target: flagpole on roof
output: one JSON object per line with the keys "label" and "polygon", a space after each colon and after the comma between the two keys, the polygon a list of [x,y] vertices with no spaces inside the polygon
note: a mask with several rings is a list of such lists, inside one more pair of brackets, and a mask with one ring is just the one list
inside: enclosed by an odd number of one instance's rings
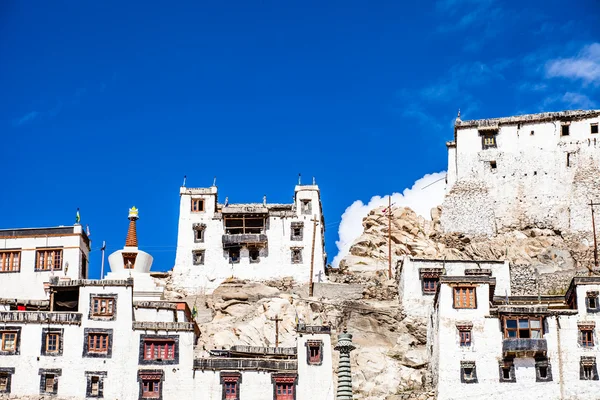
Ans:
{"label": "flagpole on roof", "polygon": [[103,243],[101,250],[102,257],[101,268],[101,274],[100,279],[103,279],[104,277],[104,269],[105,255],[106,243],[104,240]]}

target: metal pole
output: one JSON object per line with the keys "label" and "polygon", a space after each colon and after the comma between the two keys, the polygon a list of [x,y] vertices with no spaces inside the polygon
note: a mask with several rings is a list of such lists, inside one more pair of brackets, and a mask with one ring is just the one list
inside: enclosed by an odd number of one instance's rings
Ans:
{"label": "metal pole", "polygon": [[100,279],[103,279],[104,277],[104,269],[105,255],[105,251],[106,245],[105,241],[103,241],[103,245],[101,249],[102,254],[101,269],[101,275]]}
{"label": "metal pole", "polygon": [[313,297],[313,283],[314,265],[314,261],[315,243],[316,235],[317,221],[316,216],[313,216],[313,232],[312,239],[311,260],[310,270],[309,287],[309,297]]}
{"label": "metal pole", "polygon": [[391,196],[389,196],[388,199],[388,271],[389,279],[392,279],[392,257],[391,236]]}

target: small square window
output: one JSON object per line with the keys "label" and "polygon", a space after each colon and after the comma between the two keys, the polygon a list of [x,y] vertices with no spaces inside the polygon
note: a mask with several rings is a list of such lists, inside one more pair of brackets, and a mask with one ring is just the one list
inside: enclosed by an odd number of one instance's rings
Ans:
{"label": "small square window", "polygon": [[1,372],[0,375],[0,393],[9,393],[10,385],[10,375],[7,373]]}
{"label": "small square window", "polygon": [[178,335],[141,335],[140,339],[139,360],[139,365],[173,365],[179,363],[179,353],[178,349],[179,337]]}
{"label": "small square window", "polygon": [[436,291],[439,278],[428,277],[424,277],[422,280],[422,290],[423,294],[435,294]]}
{"label": "small square window", "polygon": [[552,381],[552,377],[551,366],[548,360],[548,358],[544,357],[539,357],[535,359],[536,377],[536,382],[547,382]]}
{"label": "small square window", "polygon": [[301,222],[292,222],[291,227],[291,231],[290,240],[295,241],[299,241],[303,240],[303,223]]}
{"label": "small square window", "polygon": [[470,347],[471,345],[471,330],[463,330],[459,331],[460,342],[460,346],[463,347]]}
{"label": "small square window", "polygon": [[149,399],[160,398],[161,388],[161,384],[160,380],[156,379],[147,379],[142,381],[142,394],[141,399]]}
{"label": "small square window", "polygon": [[55,380],[55,375],[51,374],[47,374],[46,376],[45,374],[45,386],[44,391],[47,393],[52,393],[53,391]]}
{"label": "small square window", "polygon": [[497,135],[497,131],[493,131],[491,132],[482,132],[480,133],[482,138],[482,148],[483,150],[497,147],[497,143],[496,139]]}
{"label": "small square window", "polygon": [[250,248],[249,251],[249,255],[250,263],[259,263],[260,261],[260,250],[256,248]]}
{"label": "small square window", "polygon": [[104,398],[103,394],[104,388],[104,379],[107,375],[107,371],[86,371],[85,374],[87,379],[86,394],[86,398]]}
{"label": "small square window", "polygon": [[42,350],[41,355],[50,356],[58,356],[62,355],[62,339],[63,329],[48,328],[44,328],[42,332]]}
{"label": "small square window", "polygon": [[310,215],[312,211],[312,207],[311,200],[306,199],[302,199],[304,200],[301,200],[301,214],[306,215]]}
{"label": "small square window", "polygon": [[93,358],[110,358],[112,354],[112,339],[113,329],[88,328],[84,328],[84,347],[83,356]]}
{"label": "small square window", "polygon": [[568,136],[570,133],[570,125],[566,124],[562,124],[564,125],[561,125],[561,136]]}
{"label": "small square window", "polygon": [[191,253],[193,253],[193,265],[204,265],[205,255],[205,250],[195,250]]}
{"label": "small square window", "polygon": [[586,308],[588,312],[592,313],[599,312],[600,310],[600,303],[598,299],[598,291],[588,291],[586,295]]}
{"label": "small square window", "polygon": [[475,287],[454,287],[454,308],[461,309],[473,309],[477,308],[476,306],[476,302]]}
{"label": "small square window", "polygon": [[322,341],[310,340],[306,342],[307,356],[307,365],[321,365],[323,360],[323,356],[322,351],[323,345]]}
{"label": "small square window", "polygon": [[495,161],[490,161],[490,169],[495,170],[497,167],[497,162]]}
{"label": "small square window", "polygon": [[39,369],[40,380],[40,384],[39,388],[40,390],[40,394],[48,394],[53,395],[57,394],[58,388],[58,381],[62,371],[61,369]]}
{"label": "small square window", "polygon": [[204,212],[205,210],[204,203],[204,199],[192,199],[191,204],[191,211],[194,212]]}
{"label": "small square window", "polygon": [[594,347],[594,340],[593,329],[586,327],[580,327],[579,330],[579,344],[583,347],[590,348]]}
{"label": "small square window", "polygon": [[291,251],[291,263],[294,264],[298,264],[302,263],[302,249],[298,248],[292,248]]}
{"label": "small square window", "polygon": [[240,248],[238,247],[232,247],[234,248],[229,248],[228,251],[229,263],[234,264],[239,263],[240,261]]}
{"label": "small square window", "polygon": [[35,271],[53,271],[62,269],[62,249],[37,249],[36,252],[36,260]]}
{"label": "small square window", "polygon": [[599,132],[598,123],[593,123],[590,125],[591,129],[591,134],[597,134]]}
{"label": "small square window", "polygon": [[134,269],[135,267],[135,263],[137,255],[137,253],[122,253],[124,265],[124,269]]}
{"label": "small square window", "polygon": [[597,380],[599,379],[597,371],[596,358],[592,356],[582,356],[580,360],[580,380]]}
{"label": "small square window", "polygon": [[109,297],[92,297],[92,316],[97,317],[110,317],[114,315],[115,309],[115,302],[116,304],[115,298]]}
{"label": "small square window", "polygon": [[476,368],[475,362],[471,361],[461,361],[461,383],[477,383],[477,379]]}
{"label": "small square window", "polygon": [[1,350],[7,352],[13,352],[16,350],[17,346],[17,332],[7,331],[5,331],[0,333],[1,339]]}
{"label": "small square window", "polygon": [[530,135],[533,136],[534,134],[534,130],[531,130]]}

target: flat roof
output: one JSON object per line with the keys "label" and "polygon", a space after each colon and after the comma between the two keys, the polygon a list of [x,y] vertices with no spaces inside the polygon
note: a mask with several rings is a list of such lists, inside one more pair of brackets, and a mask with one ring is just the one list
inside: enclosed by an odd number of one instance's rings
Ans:
{"label": "flat roof", "polygon": [[455,128],[459,129],[466,128],[471,128],[475,127],[479,128],[492,127],[502,125],[510,125],[520,123],[524,123],[545,122],[557,120],[565,120],[565,121],[591,118],[600,116],[600,110],[564,110],[566,111],[554,112],[549,112],[533,114],[528,114],[515,116],[495,118],[462,121],[458,118],[455,122]]}
{"label": "flat roof", "polygon": [[82,236],[88,247],[90,246],[90,240],[83,228],[82,228],[80,233],[75,231],[75,226],[59,226],[57,227],[24,228],[0,229],[0,238],[8,239],[9,238],[35,237],[56,236],[77,234]]}

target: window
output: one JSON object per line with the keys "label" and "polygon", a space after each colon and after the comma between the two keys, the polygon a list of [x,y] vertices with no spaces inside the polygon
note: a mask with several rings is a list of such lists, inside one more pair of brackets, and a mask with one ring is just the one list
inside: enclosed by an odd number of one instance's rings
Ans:
{"label": "window", "polygon": [[589,348],[594,347],[594,342],[593,327],[591,326],[579,326],[579,344],[583,347]]}
{"label": "window", "polygon": [[251,248],[250,250],[249,248],[249,253],[250,263],[258,263],[260,260],[260,253],[259,249],[255,248]]}
{"label": "window", "polygon": [[225,234],[261,234],[265,232],[266,228],[266,221],[264,217],[258,216],[251,216],[243,214],[239,215],[224,216]]}
{"label": "window", "polygon": [[45,349],[45,353],[48,354],[55,354],[59,353],[60,347],[60,333],[58,332],[50,332],[46,334]]}
{"label": "window", "polygon": [[99,392],[99,390],[100,378],[97,376],[92,376],[90,379],[90,386],[91,386],[90,390],[90,394],[93,396],[98,396]]}
{"label": "window", "polygon": [[240,248],[238,247],[233,247],[228,249],[229,261],[229,263],[233,264],[241,262],[240,261]]}
{"label": "window", "polygon": [[307,354],[307,365],[321,365],[323,360],[323,356],[322,351],[323,345],[322,341],[318,340],[310,340],[306,342]]}
{"label": "window", "polygon": [[461,383],[477,383],[476,365],[474,361],[461,361]]}
{"label": "window", "polygon": [[204,199],[192,199],[191,204],[191,211],[194,212],[204,212],[205,210],[204,203]]}
{"label": "window", "polygon": [[562,125],[561,126],[561,136],[568,136],[570,133],[569,127],[570,128],[569,124],[564,124]]}
{"label": "window", "polygon": [[84,328],[84,349],[83,356],[93,358],[110,358],[112,354],[112,343],[113,329],[88,328]]}
{"label": "window", "polygon": [[490,168],[491,170],[495,170],[497,167],[497,162],[495,161],[490,161]]}
{"label": "window", "polygon": [[597,134],[599,131],[598,127],[598,123],[593,123],[590,125],[591,129],[591,134]]}
{"label": "window", "polygon": [[227,400],[239,400],[240,391],[239,390],[239,386],[241,382],[241,374],[238,372],[221,372],[221,375],[220,375],[223,393],[222,394],[222,399]]}
{"label": "window", "polygon": [[45,249],[43,250],[36,250],[36,265],[35,270],[38,271],[62,270],[62,249]]}
{"label": "window", "polygon": [[298,375],[292,374],[273,374],[272,379],[274,386],[274,400],[294,400],[295,398],[294,394],[297,376]]}
{"label": "window", "polygon": [[491,148],[496,148],[497,146],[496,140],[497,132],[498,131],[493,131],[489,132],[482,132],[480,133],[482,138],[482,148],[483,150]]}
{"label": "window", "polygon": [[471,331],[470,329],[468,330],[460,330],[459,332],[460,342],[460,346],[465,347],[467,347],[471,346]]}
{"label": "window", "polygon": [[140,383],[140,399],[151,399],[162,398],[162,383],[164,376],[163,371],[159,370],[140,370],[138,374],[138,380]]}
{"label": "window", "polygon": [[475,287],[454,287],[454,308],[471,309],[476,308]]}
{"label": "window", "polygon": [[292,248],[291,251],[291,263],[294,264],[298,264],[302,263],[302,249],[300,248]]}
{"label": "window", "polygon": [[193,226],[194,238],[194,242],[196,243],[200,243],[204,242],[204,233],[206,228],[206,224],[194,224]]}
{"label": "window", "polygon": [[108,349],[109,335],[104,333],[90,333],[88,336],[88,351],[96,353],[106,353]]}
{"label": "window", "polygon": [[299,241],[303,240],[303,223],[301,222],[292,222],[291,225],[291,233],[290,240],[295,241]]}
{"label": "window", "polygon": [[437,284],[439,279],[435,278],[423,278],[422,281],[422,290],[424,294],[435,294],[435,293],[437,289]]}
{"label": "window", "polygon": [[173,360],[175,357],[175,342],[173,341],[162,340],[160,341],[155,340],[153,341],[148,340],[144,342],[144,360],[155,360],[159,361],[164,360]]}
{"label": "window", "polygon": [[536,382],[545,382],[552,381],[552,377],[551,366],[547,358],[545,357],[538,357],[535,359],[536,377]]}
{"label": "window", "polygon": [[99,317],[109,317],[114,315],[115,309],[115,302],[116,304],[115,298],[109,297],[92,297],[92,316]]}
{"label": "window", "polygon": [[5,352],[15,352],[17,348],[17,342],[18,332],[14,331],[4,331],[0,333],[1,341],[1,350]]}
{"label": "window", "polygon": [[582,356],[580,360],[580,380],[598,380],[598,376],[596,362],[596,358],[592,356]]}
{"label": "window", "polygon": [[499,362],[499,374],[500,372],[499,381],[502,382],[516,382],[516,378],[515,373],[513,361],[512,359],[505,359]]}
{"label": "window", "polygon": [[20,272],[20,257],[21,251],[2,251],[0,254],[0,272]]}
{"label": "window", "polygon": [[204,263],[205,251],[203,250],[195,250],[191,253],[193,253],[193,265],[203,265]]}
{"label": "window", "polygon": [[306,215],[310,215],[312,211],[312,205],[311,200],[306,199],[302,199],[304,200],[301,200],[301,214]]}
{"label": "window", "polygon": [[163,365],[178,364],[179,360],[178,344],[179,340],[179,335],[141,335],[140,339],[139,360],[139,365]]}
{"label": "window", "polygon": [[11,381],[12,375],[15,371],[15,367],[0,367],[0,394],[6,394],[11,392]]}
{"label": "window", "polygon": [[124,264],[124,269],[133,269],[135,268],[135,264],[137,253],[124,253],[126,252],[122,253]]}
{"label": "window", "polygon": [[531,130],[530,135],[533,136],[534,134],[534,130]]}
{"label": "window", "polygon": [[586,294],[586,307],[588,312],[594,313],[600,311],[600,307],[599,306],[600,304],[598,300],[598,291],[588,291]]}
{"label": "window", "polygon": [[39,369],[40,381],[40,394],[57,394],[58,386],[58,377],[61,376],[62,370],[60,369]]}
{"label": "window", "polygon": [[509,317],[504,320],[504,333],[505,338],[524,338],[541,339],[543,334],[542,327],[542,319],[538,317],[534,318],[513,318]]}

